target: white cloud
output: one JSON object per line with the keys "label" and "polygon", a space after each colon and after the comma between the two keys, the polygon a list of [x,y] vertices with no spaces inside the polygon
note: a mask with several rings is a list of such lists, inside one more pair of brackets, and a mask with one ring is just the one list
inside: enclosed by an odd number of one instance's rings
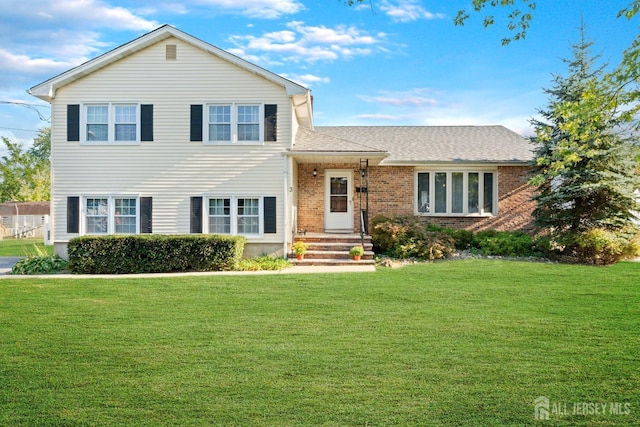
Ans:
{"label": "white cloud", "polygon": [[[353,26],[338,26],[331,28],[324,26],[308,26],[299,21],[294,21],[287,24],[288,30],[264,33],[262,36],[244,35],[231,36],[229,40],[236,46],[230,51],[246,59],[252,58],[259,58],[261,63],[272,64],[277,61],[307,62],[312,63],[320,61],[333,61],[341,58],[348,59],[357,56],[367,56],[378,50],[385,51],[380,45],[386,38],[386,34],[380,32],[374,35],[368,33]],[[280,59],[273,59],[275,55]]]}
{"label": "white cloud", "polygon": [[425,9],[418,0],[399,0],[398,2],[394,2],[383,0],[380,4],[380,10],[390,17],[395,22],[410,22],[425,19],[429,20],[434,19],[441,19],[446,17],[446,15],[438,13],[435,14]]}
{"label": "white cloud", "polygon": [[285,15],[289,15],[297,13],[304,9],[303,4],[298,1],[292,0],[196,0],[195,3],[202,5],[211,6],[222,9],[228,12],[237,13],[251,18],[270,19],[275,19]]}
{"label": "white cloud", "polygon": [[446,92],[438,91],[428,88],[417,88],[404,91],[380,91],[375,95],[358,95],[360,99],[371,105],[372,112],[365,112],[352,117],[365,124],[384,122],[391,123],[401,123],[411,125],[445,126],[462,125],[503,125],[514,131],[526,136],[530,136],[533,132],[528,123],[529,116],[526,110],[524,99],[515,98],[507,96],[503,93],[482,91],[466,91]]}
{"label": "white cloud", "polygon": [[428,88],[417,88],[407,91],[394,92],[392,91],[380,91],[380,95],[375,96],[365,95],[359,95],[358,97],[364,101],[369,103],[388,104],[396,106],[410,106],[433,105],[438,104],[438,100],[432,96],[433,90]]}
{"label": "white cloud", "polygon": [[150,30],[158,26],[157,22],[149,20],[135,14],[131,11],[122,7],[112,6],[101,0],[60,0],[54,1],[22,0],[4,0],[0,6],[0,13],[4,18],[5,23],[11,26],[11,21],[19,20],[24,32],[33,28],[30,24],[35,26],[40,25],[68,28],[107,28],[121,30],[140,30],[145,31]]}
{"label": "white cloud", "polygon": [[153,29],[159,25],[156,21],[147,19],[136,12],[117,6],[113,6],[102,0],[67,0],[49,1],[27,0],[5,0],[0,3],[0,14],[3,20],[0,30],[0,87],[9,88],[24,87],[78,65],[97,55],[112,45],[101,40],[105,31],[127,31],[142,32]]}
{"label": "white cloud", "polygon": [[37,71],[37,73],[45,72],[46,73],[51,73],[61,69],[69,68],[74,65],[74,62],[60,61],[44,58],[32,58],[26,55],[17,55],[0,48],[0,72],[23,73],[33,73]]}
{"label": "white cloud", "polygon": [[322,77],[311,74],[304,74],[300,75],[296,74],[282,74],[282,76],[286,78],[296,82],[306,87],[310,87],[314,85],[322,84],[326,84],[330,83],[330,78],[326,77]]}

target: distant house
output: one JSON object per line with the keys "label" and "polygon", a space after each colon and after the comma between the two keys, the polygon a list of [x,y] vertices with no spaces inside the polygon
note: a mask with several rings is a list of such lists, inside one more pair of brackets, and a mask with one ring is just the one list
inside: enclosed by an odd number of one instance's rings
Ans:
{"label": "distant house", "polygon": [[26,237],[35,238],[43,238],[45,231],[45,224],[48,222],[50,213],[50,202],[6,202],[0,204],[0,232],[3,238],[22,238]]}
{"label": "distant house", "polygon": [[239,234],[248,237],[247,255],[266,253],[285,254],[297,231],[329,233],[367,233],[369,220],[377,214],[418,216],[428,222],[471,229],[531,230],[531,189],[525,182],[532,151],[527,139],[501,126],[388,127],[384,126],[315,127],[310,90],[167,25],[31,88],[29,93],[52,104],[52,237],[57,253],[64,255],[69,238],[88,234],[193,233]]}

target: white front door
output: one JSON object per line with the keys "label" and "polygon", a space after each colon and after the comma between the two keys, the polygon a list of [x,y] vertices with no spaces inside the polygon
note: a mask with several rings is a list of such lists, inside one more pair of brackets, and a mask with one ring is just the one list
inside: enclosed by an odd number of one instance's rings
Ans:
{"label": "white front door", "polygon": [[353,196],[352,192],[353,182],[353,170],[325,170],[325,231],[330,232],[353,232]]}

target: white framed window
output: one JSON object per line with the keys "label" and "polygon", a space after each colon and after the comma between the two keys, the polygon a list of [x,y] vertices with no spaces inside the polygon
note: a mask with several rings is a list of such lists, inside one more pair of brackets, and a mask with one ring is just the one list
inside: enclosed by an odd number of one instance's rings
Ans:
{"label": "white framed window", "polygon": [[133,103],[88,103],[83,105],[82,122],[83,120],[83,141],[90,143],[133,143],[140,140],[140,111],[139,104]]}
{"label": "white framed window", "polygon": [[209,221],[209,233],[216,234],[231,234],[231,198],[210,198],[208,207],[209,211],[208,215]]}
{"label": "white framed window", "polygon": [[417,171],[415,177],[415,215],[450,216],[491,216],[497,214],[497,170],[437,170]]}
{"label": "white framed window", "polygon": [[223,104],[208,104],[206,110],[207,126],[205,126],[207,134],[204,140],[212,143],[223,143],[256,144],[263,143],[264,112],[264,108],[263,104],[242,103],[225,103]]}
{"label": "white framed window", "polygon": [[94,197],[88,196],[83,198],[83,214],[84,230],[85,234],[138,234],[139,214],[139,198],[132,196],[100,196]]}
{"label": "white framed window", "polygon": [[208,198],[207,206],[208,212],[208,233],[215,234],[224,234],[254,236],[263,234],[263,226],[262,197],[229,196],[213,197]]}
{"label": "white framed window", "polygon": [[85,203],[85,212],[86,234],[108,234],[108,198],[86,198]]}
{"label": "white framed window", "polygon": [[258,198],[237,198],[237,228],[238,234],[259,234],[260,230],[260,204]]}

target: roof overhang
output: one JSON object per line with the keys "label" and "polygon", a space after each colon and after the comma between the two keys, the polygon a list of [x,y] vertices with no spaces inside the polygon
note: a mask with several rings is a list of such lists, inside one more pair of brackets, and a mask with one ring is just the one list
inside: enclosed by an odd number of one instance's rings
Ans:
{"label": "roof overhang", "polygon": [[433,166],[447,166],[451,165],[468,166],[480,165],[489,166],[529,166],[531,161],[517,160],[507,161],[485,160],[436,160],[414,161],[390,160],[385,160],[384,166],[414,166],[418,167]]}
{"label": "roof overhang", "polygon": [[383,152],[338,152],[334,151],[328,152],[306,152],[302,151],[296,152],[289,151],[284,153],[284,155],[293,158],[299,163],[352,163],[356,163],[362,160],[369,160],[369,165],[373,166],[377,165],[387,157],[389,156],[389,153]]}
{"label": "roof overhang", "polygon": [[138,38],[65,72],[29,89],[28,93],[45,101],[50,102],[55,98],[57,89],[65,86],[121,59],[168,38],[173,37],[197,47],[237,66],[284,87],[289,96],[300,95],[307,95],[310,89],[260,67],[177,29],[169,25],[163,25],[157,29],[145,34]]}

